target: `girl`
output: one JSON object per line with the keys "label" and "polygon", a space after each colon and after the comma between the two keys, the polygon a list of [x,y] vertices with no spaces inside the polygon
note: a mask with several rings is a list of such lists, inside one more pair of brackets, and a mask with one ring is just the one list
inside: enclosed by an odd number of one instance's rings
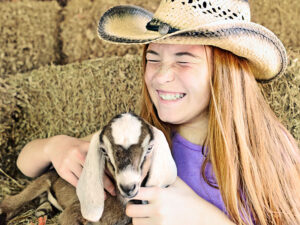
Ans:
{"label": "girl", "polygon": [[[141,116],[150,123],[163,131],[172,147],[172,153],[178,169],[178,177],[175,183],[167,188],[143,187],[135,198],[149,201],[147,205],[127,205],[126,214],[133,218],[133,225],[163,225],[246,224],[300,224],[300,176],[299,163],[300,157],[297,145],[290,134],[278,121],[264,100],[255,80],[267,81],[282,73],[286,66],[286,55],[284,47],[275,35],[264,27],[251,22],[248,2],[244,0],[163,0],[154,15],[141,8],[132,6],[118,6],[107,11],[101,18],[98,29],[99,35],[104,40],[120,43],[145,43],[143,59],[143,98]],[[88,145],[89,137],[86,141],[64,136],[56,136],[50,139],[36,140],[26,145],[20,154],[17,164],[23,173],[30,176],[36,176],[51,163],[61,176],[74,185],[80,175]],[[114,187],[106,175],[104,183],[109,192],[113,194]],[[29,162],[35,157],[39,157],[39,165],[32,166]]]}

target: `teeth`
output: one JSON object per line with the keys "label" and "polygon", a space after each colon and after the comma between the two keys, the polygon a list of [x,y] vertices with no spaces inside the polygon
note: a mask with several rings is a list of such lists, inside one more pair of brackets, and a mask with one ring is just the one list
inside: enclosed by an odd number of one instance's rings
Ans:
{"label": "teeth", "polygon": [[159,94],[160,97],[164,100],[176,100],[184,97],[184,94],[179,94],[180,93],[176,94]]}

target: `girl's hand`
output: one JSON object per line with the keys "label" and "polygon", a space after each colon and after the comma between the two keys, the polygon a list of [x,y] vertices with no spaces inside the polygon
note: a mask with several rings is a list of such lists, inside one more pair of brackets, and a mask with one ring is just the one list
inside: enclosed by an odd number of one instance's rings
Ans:
{"label": "girl's hand", "polygon": [[133,199],[146,200],[150,203],[146,205],[137,205],[129,203],[126,208],[126,214],[130,217],[132,217],[133,225],[181,225],[185,224],[194,225],[217,224],[233,224],[222,211],[200,197],[186,184],[179,178],[177,177],[175,183],[167,188],[149,187],[141,188],[138,195]]}
{"label": "girl's hand", "polygon": [[[54,137],[50,139],[46,147],[45,148],[45,152],[53,166],[59,175],[61,177],[74,186],[76,186],[79,178],[81,174],[85,160],[88,150],[90,142],[64,135],[60,135]],[[104,187],[110,194],[115,195],[115,190],[114,186],[109,177],[105,173],[104,178]]]}
{"label": "girl's hand", "polygon": [[48,157],[53,166],[59,175],[61,177],[67,181],[74,186],[76,186],[79,177],[82,171],[85,159],[89,146],[89,142],[85,141],[72,137],[64,135],[58,135],[50,138],[48,143],[45,148],[45,153]]}

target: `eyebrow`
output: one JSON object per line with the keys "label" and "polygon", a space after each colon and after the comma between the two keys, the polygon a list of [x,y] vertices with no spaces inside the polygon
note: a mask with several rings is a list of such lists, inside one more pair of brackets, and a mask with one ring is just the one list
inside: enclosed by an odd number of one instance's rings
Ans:
{"label": "eyebrow", "polygon": [[[195,58],[199,58],[200,57],[196,56],[193,54],[189,52],[177,52],[179,53],[175,53],[175,55],[180,57],[181,56],[190,56]],[[160,55],[156,52],[152,50],[147,50],[146,54],[153,54],[158,56]]]}
{"label": "eyebrow", "polygon": [[189,52],[179,52],[174,55],[179,56],[192,56],[190,57],[199,58],[193,54]]}
{"label": "eyebrow", "polygon": [[147,49],[146,54],[153,54],[158,56],[159,54],[156,52],[152,50],[148,50]]}

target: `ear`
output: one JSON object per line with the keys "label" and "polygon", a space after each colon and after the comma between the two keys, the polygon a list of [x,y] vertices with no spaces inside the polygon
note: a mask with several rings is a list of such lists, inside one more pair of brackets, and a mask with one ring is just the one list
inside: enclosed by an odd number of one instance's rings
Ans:
{"label": "ear", "polygon": [[164,187],[173,183],[175,180],[177,176],[177,170],[176,165],[171,154],[171,150],[170,149],[167,141],[162,131],[161,131],[155,127],[152,126],[152,130],[154,135],[154,140],[152,164],[150,170],[148,181],[147,180],[146,186],[155,186]]}
{"label": "ear", "polygon": [[104,204],[104,196],[103,177],[105,162],[105,158],[100,149],[100,144],[99,137],[101,130],[93,135],[90,143],[89,148],[82,172],[79,179],[76,189],[76,192],[80,202],[82,216],[86,219],[90,221],[97,222],[101,217],[103,212]]}

